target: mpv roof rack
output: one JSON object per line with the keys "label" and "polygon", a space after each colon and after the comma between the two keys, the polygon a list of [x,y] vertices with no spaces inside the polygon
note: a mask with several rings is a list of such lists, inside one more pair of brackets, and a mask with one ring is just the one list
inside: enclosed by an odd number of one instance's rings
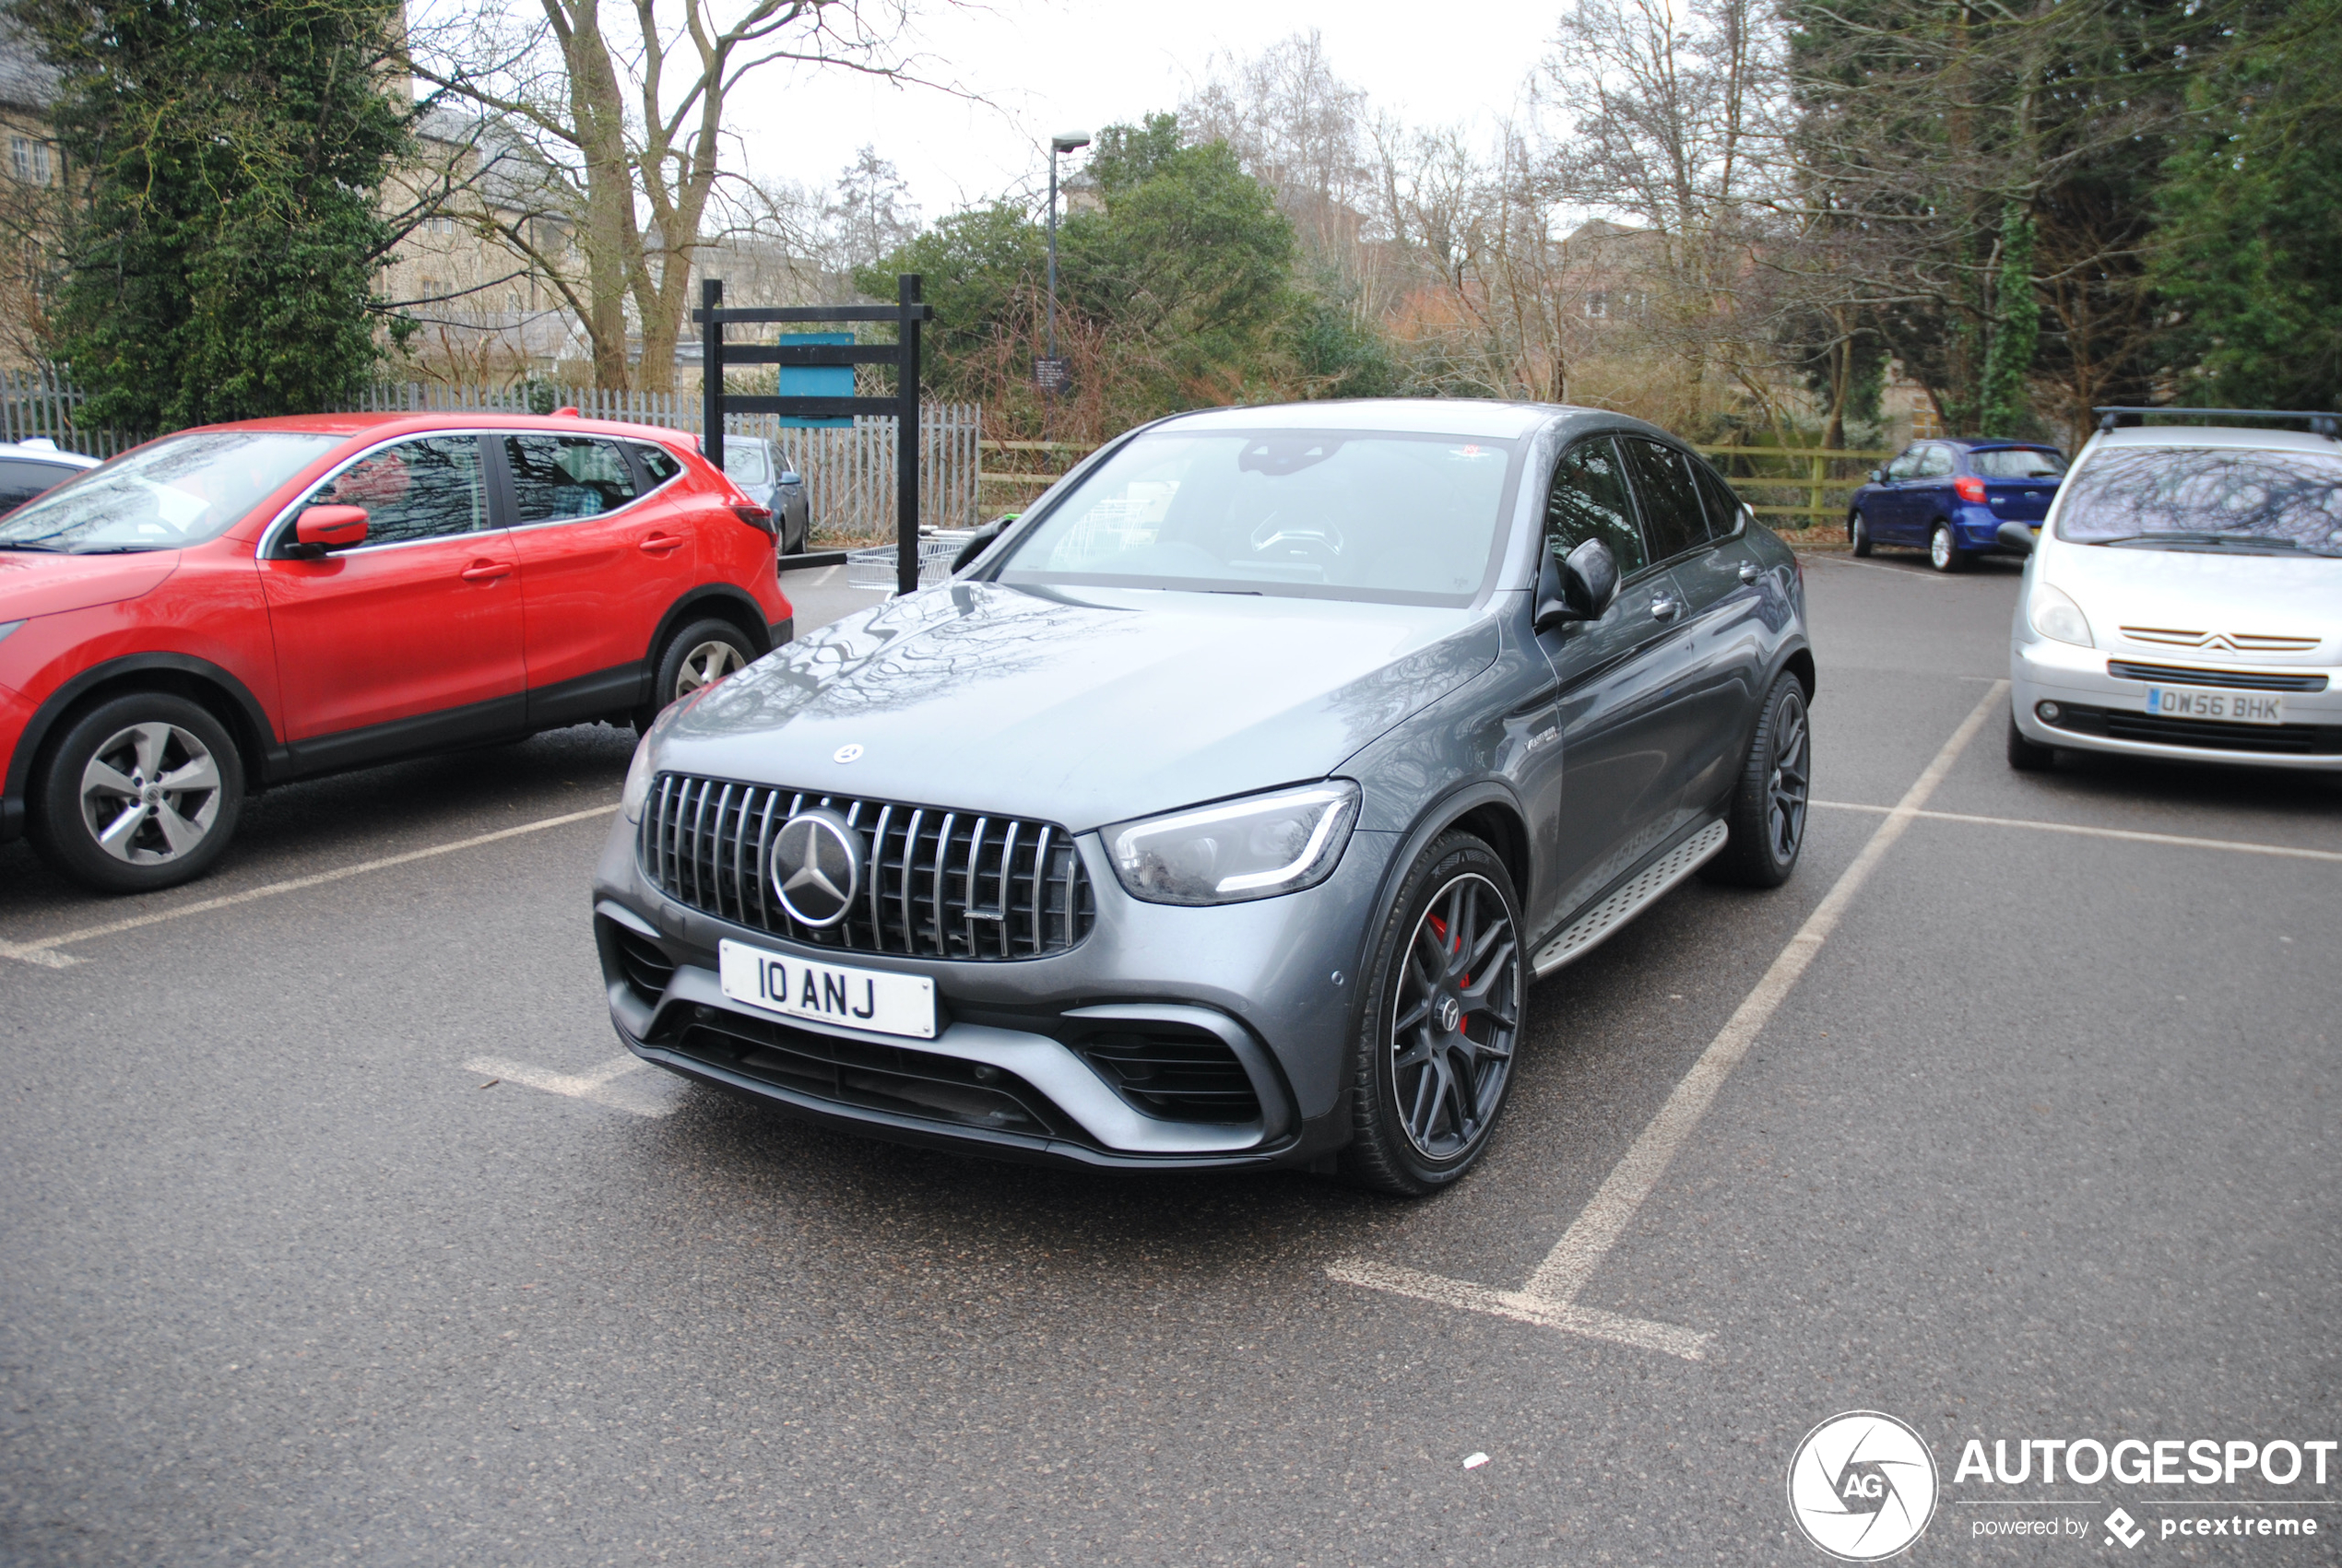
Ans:
{"label": "mpv roof rack", "polygon": [[2111,430],[2126,422],[2138,424],[2147,415],[2213,416],[2245,419],[2259,423],[2280,421],[2306,421],[2311,433],[2342,440],[2342,413],[2328,411],[2289,411],[2281,410],[2198,407],[2110,406],[2094,407],[2093,412],[2100,416],[2099,430]]}

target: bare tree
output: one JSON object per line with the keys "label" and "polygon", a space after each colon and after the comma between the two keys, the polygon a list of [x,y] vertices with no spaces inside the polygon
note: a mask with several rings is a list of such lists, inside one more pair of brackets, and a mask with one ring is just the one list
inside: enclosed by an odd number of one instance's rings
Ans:
{"label": "bare tree", "polygon": [[[907,81],[917,77],[895,49],[910,0],[636,0],[628,9],[605,12],[600,0],[538,0],[538,15],[505,7],[505,0],[491,0],[417,39],[416,76],[478,106],[527,146],[542,178],[545,213],[559,215],[558,243],[578,249],[574,265],[544,249],[555,231],[526,213],[499,223],[503,238],[567,299],[591,345],[597,385],[670,388],[674,352],[688,307],[692,255],[712,232],[751,219],[757,198],[723,166],[727,108],[746,77],[776,62],[828,66]],[[630,361],[630,329],[640,334],[639,371]]]}

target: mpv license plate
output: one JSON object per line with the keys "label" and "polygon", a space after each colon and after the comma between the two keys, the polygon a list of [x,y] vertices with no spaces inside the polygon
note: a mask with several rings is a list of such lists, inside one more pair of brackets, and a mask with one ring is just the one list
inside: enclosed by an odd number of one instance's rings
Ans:
{"label": "mpv license plate", "polygon": [[2267,693],[2149,686],[2146,695],[2146,713],[2155,715],[2270,725],[2284,724],[2282,697]]}
{"label": "mpv license plate", "polygon": [[929,1039],[936,1037],[934,985],[929,978],[805,961],[725,939],[719,943],[720,984],[727,998],[764,1010],[890,1034]]}

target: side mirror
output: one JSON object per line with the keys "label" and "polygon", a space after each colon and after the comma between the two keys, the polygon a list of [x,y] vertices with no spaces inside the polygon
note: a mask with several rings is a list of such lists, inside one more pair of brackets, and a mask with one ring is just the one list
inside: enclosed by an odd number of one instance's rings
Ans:
{"label": "side mirror", "polygon": [[1588,621],[1599,619],[1615,598],[1619,579],[1615,558],[1602,540],[1588,540],[1573,549],[1566,559],[1555,559],[1548,549],[1541,570],[1534,628],[1539,632],[1573,621]]}
{"label": "side mirror", "polygon": [[778,476],[776,482],[781,487],[799,486],[802,482],[801,475],[792,470],[784,470]]}
{"label": "side mirror", "polygon": [[1878,468],[1874,468],[1868,471],[1869,483],[1877,484],[1886,482],[1885,470]]}
{"label": "side mirror", "polygon": [[365,541],[369,532],[367,509],[353,505],[321,505],[306,508],[296,520],[294,534],[296,544],[307,548],[304,553],[321,555],[330,550],[358,546]]}
{"label": "side mirror", "polygon": [[2001,523],[1996,531],[1996,538],[2004,548],[2021,555],[2030,555],[2035,548],[2036,538],[2032,530],[2024,523],[2014,520],[2005,520]]}

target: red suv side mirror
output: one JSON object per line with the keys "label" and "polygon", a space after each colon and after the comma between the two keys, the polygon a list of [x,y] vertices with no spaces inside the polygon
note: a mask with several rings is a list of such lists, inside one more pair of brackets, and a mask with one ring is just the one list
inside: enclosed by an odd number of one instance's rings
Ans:
{"label": "red suv side mirror", "polygon": [[318,552],[353,547],[364,542],[368,535],[368,513],[365,508],[353,505],[322,505],[306,508],[296,520],[295,537],[299,544],[314,548]]}

